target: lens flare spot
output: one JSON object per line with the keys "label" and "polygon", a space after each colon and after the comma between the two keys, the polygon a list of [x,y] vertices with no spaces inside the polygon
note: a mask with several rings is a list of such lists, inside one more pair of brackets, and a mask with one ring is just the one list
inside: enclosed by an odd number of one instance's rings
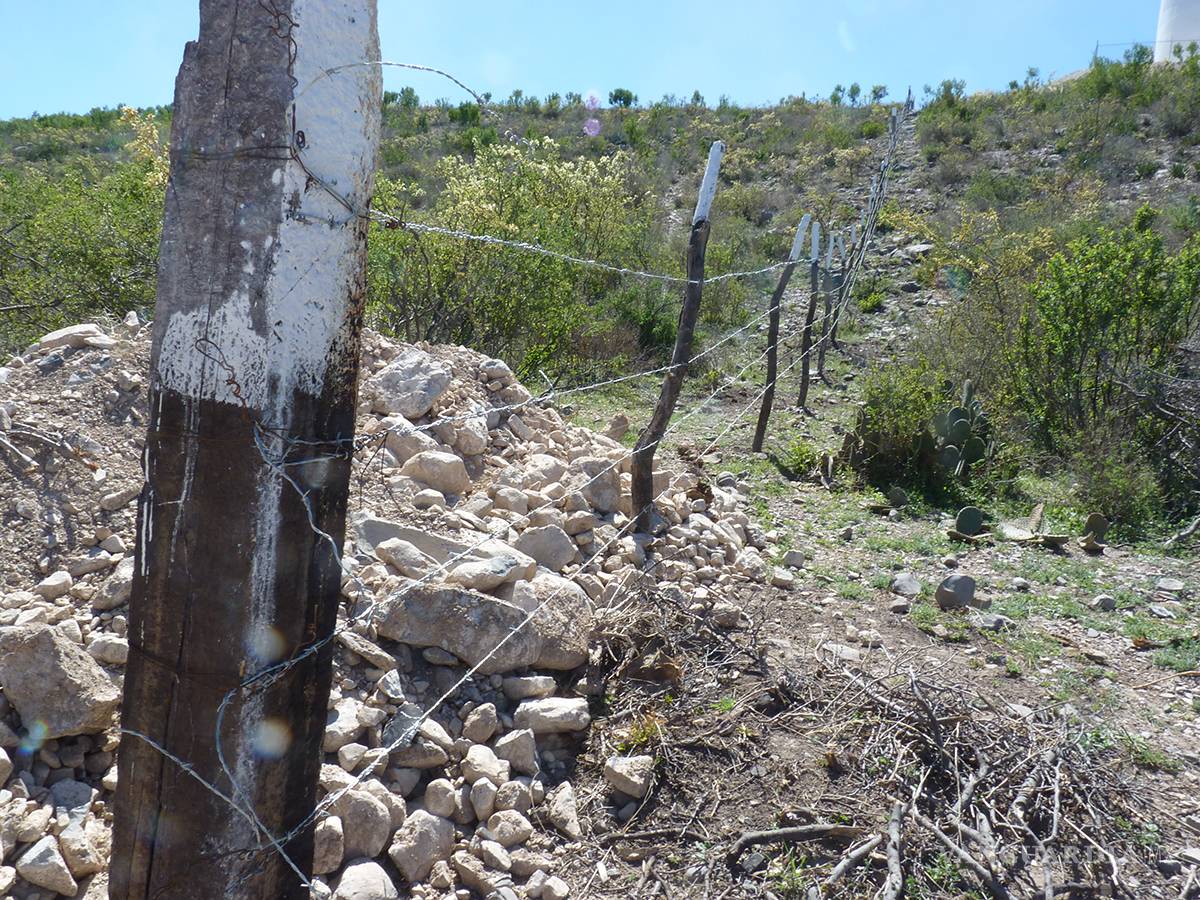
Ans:
{"label": "lens flare spot", "polygon": [[26,735],[20,740],[19,751],[26,753],[34,753],[41,749],[45,742],[48,731],[48,726],[44,721],[36,719],[29,724]]}
{"label": "lens flare spot", "polygon": [[276,662],[283,658],[285,653],[286,642],[281,632],[275,628],[268,625],[257,630],[251,637],[249,651],[258,664],[268,664]]}
{"label": "lens flare spot", "polygon": [[595,137],[599,135],[601,130],[601,124],[598,119],[590,118],[585,123],[583,127],[584,133],[591,137]]}
{"label": "lens flare spot", "polygon": [[271,759],[281,758],[288,750],[292,742],[292,736],[289,726],[283,719],[273,718],[268,718],[259,723],[252,738],[252,746],[255,753],[262,758]]}

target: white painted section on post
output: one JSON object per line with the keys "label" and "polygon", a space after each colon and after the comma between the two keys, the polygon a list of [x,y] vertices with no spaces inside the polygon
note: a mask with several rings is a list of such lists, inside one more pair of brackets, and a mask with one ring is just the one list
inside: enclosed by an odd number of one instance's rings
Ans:
{"label": "white painted section on post", "polygon": [[[239,380],[241,398],[254,410],[266,412],[278,402],[289,403],[295,390],[315,397],[322,393],[331,355],[348,325],[345,298],[358,261],[356,227],[340,202],[310,182],[298,161],[281,161],[274,178],[284,184],[278,241],[268,237],[260,248],[245,242],[231,253],[241,252],[246,281],[211,309],[201,308],[174,313],[164,330],[157,374],[163,386],[198,399],[240,403],[223,367],[213,363],[212,357],[222,358]],[[375,114],[383,83],[378,66],[350,69],[313,84],[296,106],[296,128],[306,135],[302,158],[310,170],[358,208],[363,210],[371,197],[380,125]],[[374,57],[375,0],[295,0],[291,14],[297,25],[292,32],[296,44],[294,74],[300,85],[310,83],[326,69],[349,60]],[[271,265],[271,274],[259,314],[274,325],[268,338],[255,332],[248,279],[256,266]],[[305,217],[290,214],[293,198],[298,200]]]}
{"label": "white painted section on post", "polygon": [[801,220],[788,256],[790,262],[798,261],[802,256],[804,239],[812,218],[810,214],[805,214]]}
{"label": "white painted section on post", "polygon": [[821,227],[819,222],[814,221],[812,224],[811,241],[811,262],[814,264],[818,263],[820,258]]}
{"label": "white painted section on post", "polygon": [[833,268],[833,256],[836,237],[835,232],[830,232],[827,236],[826,256],[825,267],[827,272],[831,272]]}
{"label": "white painted section on post", "polygon": [[844,233],[839,231],[836,235],[837,252],[841,263],[844,264],[847,258],[845,239]]}
{"label": "white painted section on post", "polygon": [[693,227],[702,221],[709,219],[710,212],[717,188],[717,183],[720,165],[725,149],[725,144],[721,141],[716,141],[711,145],[706,168],[700,188],[692,223]]}

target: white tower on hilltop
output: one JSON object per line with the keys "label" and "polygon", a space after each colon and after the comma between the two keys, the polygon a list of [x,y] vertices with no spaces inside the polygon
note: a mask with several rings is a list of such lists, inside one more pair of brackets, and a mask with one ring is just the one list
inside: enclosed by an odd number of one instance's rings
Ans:
{"label": "white tower on hilltop", "polygon": [[1179,46],[1185,48],[1193,42],[1200,44],[1200,0],[1161,0],[1160,15],[1154,56],[1155,62],[1167,62],[1173,60],[1174,47]]}

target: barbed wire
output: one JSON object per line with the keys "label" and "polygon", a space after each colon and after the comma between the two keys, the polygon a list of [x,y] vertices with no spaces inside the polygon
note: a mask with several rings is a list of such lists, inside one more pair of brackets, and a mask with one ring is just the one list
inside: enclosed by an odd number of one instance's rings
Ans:
{"label": "barbed wire", "polygon": [[[513,639],[543,610],[566,590],[566,585],[554,591],[518,622],[506,635],[419,715],[410,719],[400,735],[362,769],[352,781],[323,798],[306,818],[283,836],[274,835],[248,803],[240,803],[203,778],[189,765],[169,752],[164,754],[225,802],[233,806],[261,834],[257,849],[265,849],[268,844],[282,857],[306,887],[312,887],[311,881],[283,849],[349,791],[359,786],[379,769],[391,753],[411,743],[421,726],[464,684]],[[220,706],[214,731],[218,762],[238,797],[245,796],[225,755],[221,736],[224,718],[236,697],[246,688],[265,689],[343,633],[372,621],[380,606],[377,598],[321,640],[309,645],[298,654],[251,676],[225,695]],[[477,543],[456,554],[388,598],[388,603],[395,603],[423,585],[429,583],[484,545],[497,539],[489,535]],[[269,454],[263,458],[302,498],[313,531],[333,549],[341,571],[347,571],[340,548],[331,536],[317,525],[308,493],[290,474],[272,462]],[[655,446],[705,408],[726,386],[720,385],[671,424],[660,438],[645,449]],[[608,540],[592,553],[592,560],[600,558],[609,547],[628,536],[637,519],[635,515]],[[766,386],[735,416],[701,454],[706,455],[753,406],[766,390]],[[574,490],[582,490],[617,467],[636,452],[630,449]],[[807,352],[798,356],[776,379],[775,384],[818,347],[815,343]],[[734,383],[762,359],[765,350],[730,378]],[[651,508],[673,488],[670,484],[654,496],[646,508]],[[165,749],[141,733],[128,731],[160,752]],[[355,575],[358,600],[368,591],[367,586]],[[801,333],[798,328],[782,338],[780,343]],[[537,507],[521,518],[529,521],[533,513],[545,507]],[[265,446],[260,442],[260,452],[266,452]]]}
{"label": "barbed wire", "polygon": [[[385,765],[391,754],[412,742],[423,724],[544,610],[578,582],[574,576],[543,598],[418,715],[406,716],[398,737],[382,747],[348,783],[324,796],[303,819],[283,835],[275,835],[253,807],[226,756],[222,735],[224,719],[236,700],[247,691],[264,691],[341,635],[372,624],[383,602],[394,605],[497,538],[493,533],[455,553],[399,590],[382,597],[371,590],[357,570],[345,560],[345,547],[320,526],[311,493],[290,472],[291,467],[344,457],[386,437],[393,429],[371,435],[361,443],[353,439],[337,452],[298,459],[289,458],[296,448],[330,447],[331,443],[287,439],[261,423],[256,423],[253,436],[263,463],[295,491],[305,509],[310,528],[319,542],[327,544],[340,572],[351,580],[352,590],[341,589],[353,604],[344,622],[282,661],[268,665],[244,679],[224,695],[218,708],[214,737],[218,763],[232,790],[228,794],[198,773],[193,766],[142,732],[121,728],[122,733],[143,741],[240,814],[255,830],[258,850],[271,849],[284,860],[305,887],[314,888],[313,882],[287,853],[286,846],[318,820],[349,791],[357,787]],[[377,211],[359,209],[306,167],[295,144],[290,152],[313,181],[337,200],[353,216],[368,218],[389,227],[507,247],[621,275],[678,285],[709,284],[768,273],[795,264],[790,260],[751,270],[731,272],[697,280],[634,269],[554,251],[532,242],[513,240],[421,223],[410,223]],[[820,337],[764,386],[697,455],[706,456],[751,411],[764,395],[811,355],[823,348],[831,333],[830,320],[844,304],[838,304],[809,325],[821,324]],[[520,402],[408,428],[424,432],[452,422],[523,408],[529,405],[676,369],[674,364],[550,392]],[[646,446],[625,451],[572,490],[581,491],[613,472],[634,455],[652,450],[706,408],[727,386],[723,383],[668,424],[661,437]],[[893,127],[878,186],[865,216],[862,239],[852,253],[851,278],[863,261],[882,199],[898,139],[898,118],[893,118]],[[592,548],[576,576],[603,557],[608,548],[630,536],[640,516],[674,489],[672,480],[598,547]],[[484,107],[481,97],[452,75],[432,67],[378,60],[328,68],[299,94],[321,79],[358,66],[389,65],[442,75],[468,92]],[[725,335],[721,340],[680,365],[689,366],[750,329],[769,314],[769,310]],[[771,351],[806,330],[798,326],[753,357],[729,381],[736,383]],[[612,596],[616,600],[631,579],[647,572],[644,566],[630,569]],[[554,503],[550,500],[508,523],[510,529]],[[911,107],[911,93],[905,111]]]}

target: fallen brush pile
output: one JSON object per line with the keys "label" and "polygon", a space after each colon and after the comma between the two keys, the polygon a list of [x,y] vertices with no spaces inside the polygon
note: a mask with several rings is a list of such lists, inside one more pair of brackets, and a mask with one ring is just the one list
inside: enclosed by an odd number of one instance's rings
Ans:
{"label": "fallen brush pile", "polygon": [[[610,698],[608,716],[594,727],[592,746],[579,763],[599,768],[608,754],[636,751],[656,760],[654,788],[634,811],[589,802],[584,822],[600,840],[585,857],[598,872],[623,863],[643,867],[636,896],[867,897],[1144,897],[1154,874],[1153,832],[1129,756],[1102,736],[1069,726],[1053,710],[1015,711],[979,693],[947,685],[935,668],[914,655],[847,665],[827,644],[785,664],[759,655],[754,632],[725,633],[671,588],[651,593],[600,625],[601,650],[592,688]],[[762,797],[738,805],[729,813],[729,798]],[[623,896],[594,883],[596,896]],[[756,807],[782,812],[764,821]]]}

